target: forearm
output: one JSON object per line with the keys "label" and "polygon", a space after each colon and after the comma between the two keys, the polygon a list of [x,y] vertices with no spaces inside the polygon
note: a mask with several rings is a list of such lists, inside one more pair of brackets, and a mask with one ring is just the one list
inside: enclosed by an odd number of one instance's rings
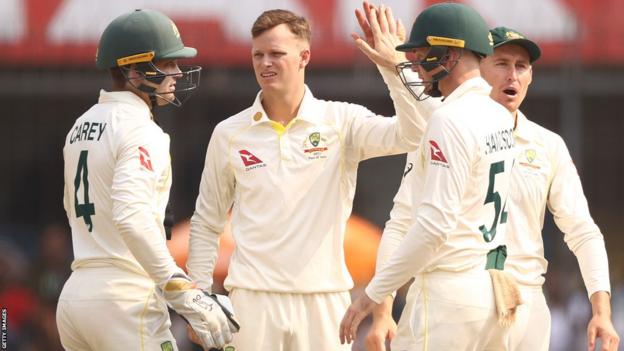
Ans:
{"label": "forearm", "polygon": [[164,235],[163,229],[154,217],[149,215],[151,211],[144,209],[137,209],[124,217],[117,216],[113,219],[117,229],[130,251],[142,267],[155,282],[157,286],[161,288],[168,279],[175,273],[179,273],[184,272],[175,263],[166,246],[166,241]]}
{"label": "forearm", "polygon": [[443,237],[425,229],[417,218],[409,232],[388,262],[383,265],[381,270],[377,273],[366,289],[366,293],[375,303],[380,303],[390,296],[395,291],[413,276],[423,270],[430,261],[444,241]]}
{"label": "forearm", "polygon": [[608,260],[603,237],[599,233],[586,240],[583,244],[578,246],[574,252],[577,258],[582,276],[587,290],[588,296],[590,297],[601,291],[608,293],[611,291],[609,273]]}
{"label": "forearm", "polygon": [[213,275],[214,270],[218,256],[218,250],[219,246],[218,239],[219,233],[202,223],[196,213],[191,220],[191,231],[189,241],[189,253],[187,263],[187,267],[190,277],[197,283],[198,287],[204,290],[212,291]]}
{"label": "forearm", "polygon": [[399,125],[401,128],[402,138],[406,140],[413,145],[417,145],[421,141],[427,122],[434,110],[438,107],[439,103],[436,99],[428,99],[424,101],[417,102],[400,80],[396,71],[383,67],[377,66],[382,77],[388,88],[394,107],[396,115],[399,120]]}

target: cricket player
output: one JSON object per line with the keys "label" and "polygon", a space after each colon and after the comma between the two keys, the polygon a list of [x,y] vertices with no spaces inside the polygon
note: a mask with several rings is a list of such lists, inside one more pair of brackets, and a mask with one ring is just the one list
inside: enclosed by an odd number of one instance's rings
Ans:
{"label": "cricket player", "polygon": [[423,134],[425,122],[415,112],[413,99],[395,73],[381,72],[394,98],[397,117],[381,117],[359,105],[316,99],[305,83],[305,69],[311,58],[309,24],[305,19],[285,10],[269,10],[260,15],[253,25],[251,55],[256,78],[261,88],[252,106],[218,124],[209,142],[195,213],[191,220],[190,251],[187,265],[190,275],[202,289],[210,289],[215,261],[217,257],[218,237],[224,226],[228,210],[232,207],[231,226],[236,246],[231,259],[225,284],[241,324],[241,331],[234,336],[232,344],[237,350],[306,351],[351,349],[339,342],[338,328],[340,320],[350,301],[349,291],[353,285],[344,260],[343,242],[346,223],[351,211],[359,162],[368,158],[413,151]]}
{"label": "cricket player", "polygon": [[413,276],[415,281],[407,295],[408,304],[412,306],[409,316],[404,314],[399,324],[411,343],[403,343],[392,350],[507,350],[508,330],[502,325],[511,322],[514,310],[520,299],[516,295],[512,305],[502,306],[495,298],[495,292],[513,292],[513,283],[501,270],[505,254],[504,237],[508,214],[507,201],[516,150],[512,134],[513,120],[509,112],[489,97],[490,87],[480,76],[479,65],[482,57],[492,54],[492,40],[485,22],[471,7],[455,3],[442,3],[426,8],[415,20],[408,42],[396,48],[408,52],[409,61],[398,66],[402,69],[415,69],[422,80],[404,83],[410,86],[424,86],[424,91],[415,94],[416,98],[443,96],[444,100],[431,116],[420,147],[410,158],[411,166],[406,169],[411,188],[409,195],[412,202],[409,230],[379,269],[362,296],[350,306],[341,323],[340,332],[342,342],[351,342],[362,319]]}
{"label": "cricket player", "polygon": [[114,91],[101,91],[98,103],[78,118],[68,133],[63,151],[65,165],[64,205],[72,232],[74,254],[73,271],[60,296],[57,311],[57,323],[63,347],[68,350],[178,350],[171,331],[167,304],[181,315],[191,326],[205,348],[220,347],[231,340],[232,334],[227,318],[214,298],[204,294],[174,262],[167,249],[163,222],[171,184],[171,169],[169,151],[169,138],[153,120],[153,108],[169,104],[181,105],[183,100],[180,95],[197,89],[201,67],[179,67],[176,60],[196,56],[196,49],[184,46],[175,24],[166,16],[153,10],[138,10],[119,16],[108,25],[100,39],[96,60],[97,68],[110,70]]}
{"label": "cricket player", "polygon": [[495,47],[494,55],[483,60],[481,67],[482,76],[492,85],[491,96],[513,114],[515,121],[514,134],[518,148],[517,165],[513,171],[514,190],[511,194],[509,205],[510,213],[507,240],[509,254],[505,268],[520,282],[524,304],[520,306],[518,322],[512,329],[511,338],[512,349],[525,351],[548,350],[550,333],[550,315],[544,296],[542,288],[547,267],[541,234],[546,206],[550,210],[557,226],[564,234],[564,240],[577,259],[592,307],[593,315],[588,326],[588,348],[594,351],[597,337],[602,339],[602,350],[608,351],[617,350],[619,338],[611,322],[609,267],[603,235],[591,217],[578,173],[563,139],[558,135],[531,121],[519,110],[532,79],[532,63],[539,58],[541,53],[538,45],[513,29],[498,27],[491,30]]}
{"label": "cricket player", "polygon": [[[541,232],[546,205],[555,215],[555,221],[565,235],[566,241],[577,257],[592,306],[593,316],[588,326],[588,345],[590,350],[594,350],[596,337],[602,339],[603,350],[616,350],[619,338],[614,330],[610,316],[608,264],[602,236],[590,216],[578,175],[563,141],[559,136],[528,120],[518,109],[525,97],[532,78],[532,63],[539,58],[541,53],[538,45],[518,32],[509,28],[499,27],[491,30],[494,42],[494,54],[484,59],[481,64],[481,74],[493,86],[491,97],[507,108],[515,117],[515,130],[519,164],[512,172],[515,187],[509,198],[510,215],[507,233],[508,256],[505,267],[519,282],[524,304],[519,306],[517,322],[511,328],[511,350],[548,350],[550,331],[550,315],[542,290],[547,263],[544,258]],[[394,200],[395,204],[385,228],[378,255],[378,269],[382,266],[397,248],[411,225],[411,172],[417,153],[409,153],[404,179]],[[395,334],[400,334],[392,343],[394,349],[400,350],[409,348],[409,328],[398,329],[391,315],[392,300],[390,296],[373,313],[373,324],[367,337],[367,350],[385,350],[385,339],[394,339]],[[357,18],[369,41],[381,33],[372,31],[363,15],[359,13]],[[393,53],[381,53],[377,50],[375,60],[384,66],[392,67]],[[422,115],[427,115],[435,106],[428,106],[424,109],[417,105]],[[404,315],[409,316],[412,305],[410,300],[404,309]],[[369,5],[365,3],[364,10],[369,11]],[[385,39],[375,38],[379,42]]]}

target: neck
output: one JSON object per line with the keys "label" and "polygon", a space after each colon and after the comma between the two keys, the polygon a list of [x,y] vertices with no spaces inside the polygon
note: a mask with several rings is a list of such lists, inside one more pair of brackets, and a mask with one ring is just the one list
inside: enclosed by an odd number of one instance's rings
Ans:
{"label": "neck", "polygon": [[120,91],[129,91],[133,93],[139,97],[147,104],[151,111],[152,107],[153,108],[151,100],[148,94],[138,89],[131,84],[127,82],[125,86],[122,90],[121,88]]}
{"label": "neck", "polygon": [[296,88],[285,93],[270,91],[262,91],[262,104],[264,109],[267,114],[269,119],[280,123],[286,125],[293,119],[296,117],[305,91],[303,83]]}
{"label": "neck", "polygon": [[480,73],[478,69],[465,70],[457,69],[461,67],[456,67],[446,79],[441,80],[439,84],[440,90],[446,98],[449,95],[463,83],[468,80],[480,76]]}

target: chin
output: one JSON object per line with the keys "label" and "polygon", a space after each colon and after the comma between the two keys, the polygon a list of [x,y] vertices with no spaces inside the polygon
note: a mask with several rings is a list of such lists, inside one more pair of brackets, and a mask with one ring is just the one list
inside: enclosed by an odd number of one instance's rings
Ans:
{"label": "chin", "polygon": [[280,85],[276,84],[276,82],[265,82],[262,84],[260,84],[261,89],[264,91],[279,91],[280,89]]}

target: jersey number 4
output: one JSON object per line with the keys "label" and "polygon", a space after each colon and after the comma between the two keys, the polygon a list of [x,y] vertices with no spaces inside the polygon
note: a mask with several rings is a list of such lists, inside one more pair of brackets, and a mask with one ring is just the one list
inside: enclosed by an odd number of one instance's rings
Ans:
{"label": "jersey number 4", "polygon": [[507,222],[508,213],[505,210],[506,204],[501,207],[501,198],[498,192],[494,190],[495,178],[496,174],[504,172],[504,160],[491,164],[488,189],[484,204],[485,205],[494,201],[495,215],[491,228],[488,230],[485,225],[481,225],[479,228],[483,235],[485,242],[491,242],[495,237],[498,223],[503,224]]}
{"label": "jersey number 4", "polygon": [[[75,191],[75,202],[74,200],[76,217],[84,217],[85,223],[88,227],[89,232],[92,232],[93,226],[91,216],[95,214],[95,207],[93,203],[89,203],[89,193],[88,170],[87,164],[88,150],[83,150],[80,154],[74,183]],[[82,179],[83,184],[83,192],[84,204],[79,204],[78,197],[78,191]]]}

